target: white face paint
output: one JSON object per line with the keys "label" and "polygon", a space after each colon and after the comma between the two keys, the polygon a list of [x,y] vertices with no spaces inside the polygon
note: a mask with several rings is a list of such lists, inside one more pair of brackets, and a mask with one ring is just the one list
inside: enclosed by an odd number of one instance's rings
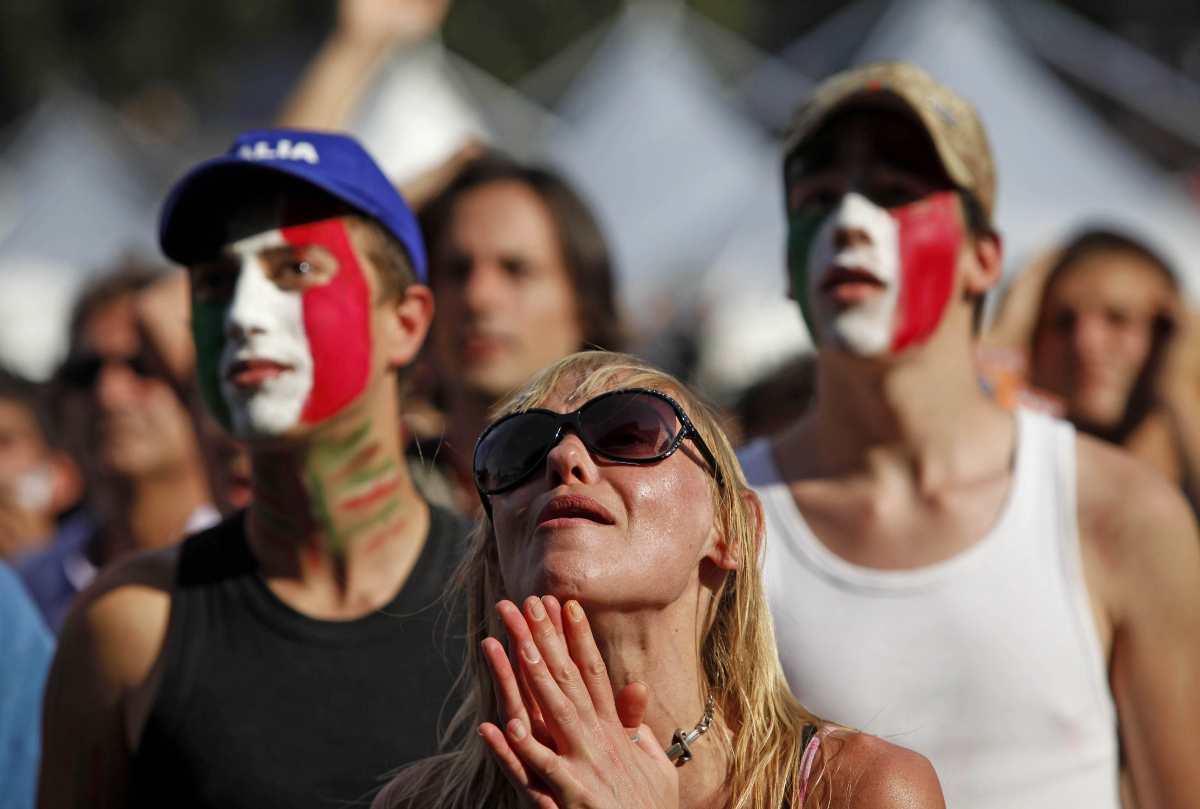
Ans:
{"label": "white face paint", "polygon": [[221,389],[229,408],[234,433],[240,438],[280,436],[297,425],[313,384],[313,361],[305,328],[301,292],[281,290],[269,277],[260,253],[267,249],[288,246],[282,232],[276,228],[233,243],[228,249],[239,260],[240,272],[225,322],[226,341],[219,362]]}
{"label": "white face paint", "polygon": [[[817,318],[818,343],[834,344],[847,351],[862,356],[877,356],[890,351],[901,279],[900,272],[898,225],[888,212],[856,192],[844,196],[840,204],[820,226],[810,248],[808,268],[809,298]],[[851,303],[837,303],[828,291],[823,291],[824,284],[841,269],[868,273],[884,286],[869,289],[862,299]]]}

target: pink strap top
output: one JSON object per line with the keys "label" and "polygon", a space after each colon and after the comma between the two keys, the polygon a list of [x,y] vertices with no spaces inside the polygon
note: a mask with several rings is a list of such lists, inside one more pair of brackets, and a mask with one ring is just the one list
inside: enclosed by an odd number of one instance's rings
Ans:
{"label": "pink strap top", "polygon": [[799,804],[795,809],[802,809],[809,790],[812,771],[820,749],[822,740],[833,728],[827,727],[818,730],[811,738],[803,750],[800,766],[800,777]]}

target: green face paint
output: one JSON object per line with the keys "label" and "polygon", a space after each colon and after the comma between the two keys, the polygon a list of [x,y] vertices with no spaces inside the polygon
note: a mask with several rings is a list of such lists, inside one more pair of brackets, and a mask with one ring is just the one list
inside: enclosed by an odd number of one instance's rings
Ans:
{"label": "green face paint", "polygon": [[830,214],[826,213],[795,213],[788,216],[787,262],[789,279],[789,296],[799,303],[806,324],[811,334],[815,334],[816,322],[813,317],[808,278],[809,270],[808,265],[812,243],[820,227]]}
{"label": "green face paint", "polygon": [[228,304],[192,300],[192,332],[196,350],[198,382],[202,396],[211,413],[224,428],[232,432],[233,426],[230,412],[221,390],[219,364],[225,341],[224,327]]}

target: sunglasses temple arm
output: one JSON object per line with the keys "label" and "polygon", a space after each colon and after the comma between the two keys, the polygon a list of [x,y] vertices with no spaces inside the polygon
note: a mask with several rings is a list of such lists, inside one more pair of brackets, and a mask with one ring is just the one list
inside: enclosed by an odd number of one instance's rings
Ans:
{"label": "sunglasses temple arm", "polygon": [[713,454],[700,434],[693,424],[689,420],[686,425],[688,431],[693,438],[697,447],[710,466],[715,480],[720,485],[724,484],[723,476],[720,468]]}

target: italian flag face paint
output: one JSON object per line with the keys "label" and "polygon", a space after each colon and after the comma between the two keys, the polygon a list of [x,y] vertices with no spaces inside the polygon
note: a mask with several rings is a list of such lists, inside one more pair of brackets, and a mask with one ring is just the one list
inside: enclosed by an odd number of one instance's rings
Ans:
{"label": "italian flag face paint", "polygon": [[301,422],[308,424],[319,423],[340,411],[363,391],[369,377],[372,351],[370,293],[363,271],[353,250],[343,222],[338,218],[305,225],[283,229],[284,238],[293,246],[319,245],[329,250],[337,260],[338,270],[328,283],[305,290],[302,299],[304,326],[313,360],[313,384],[301,414]]}
{"label": "italian flag face paint", "polygon": [[[798,211],[789,216],[788,259],[791,296],[799,302],[808,327],[818,345],[832,345],[864,357],[898,353],[927,340],[940,323],[951,295],[963,233],[956,192],[948,191],[931,194],[914,203],[889,209],[881,208],[856,192],[845,195],[835,209],[814,214]],[[838,277],[833,267],[867,273],[874,282],[867,294],[846,300],[837,299]]]}
{"label": "italian flag face paint", "polygon": [[[341,219],[330,219],[262,233],[229,246],[236,266],[229,268],[231,293],[224,300],[193,300],[193,329],[201,391],[214,416],[238,437],[280,435],[300,424],[317,424],[337,414],[363,392],[369,379],[372,360],[370,289]],[[269,363],[282,370],[255,384],[236,385],[233,379],[242,363]],[[296,269],[307,253],[320,252],[320,271]]]}

